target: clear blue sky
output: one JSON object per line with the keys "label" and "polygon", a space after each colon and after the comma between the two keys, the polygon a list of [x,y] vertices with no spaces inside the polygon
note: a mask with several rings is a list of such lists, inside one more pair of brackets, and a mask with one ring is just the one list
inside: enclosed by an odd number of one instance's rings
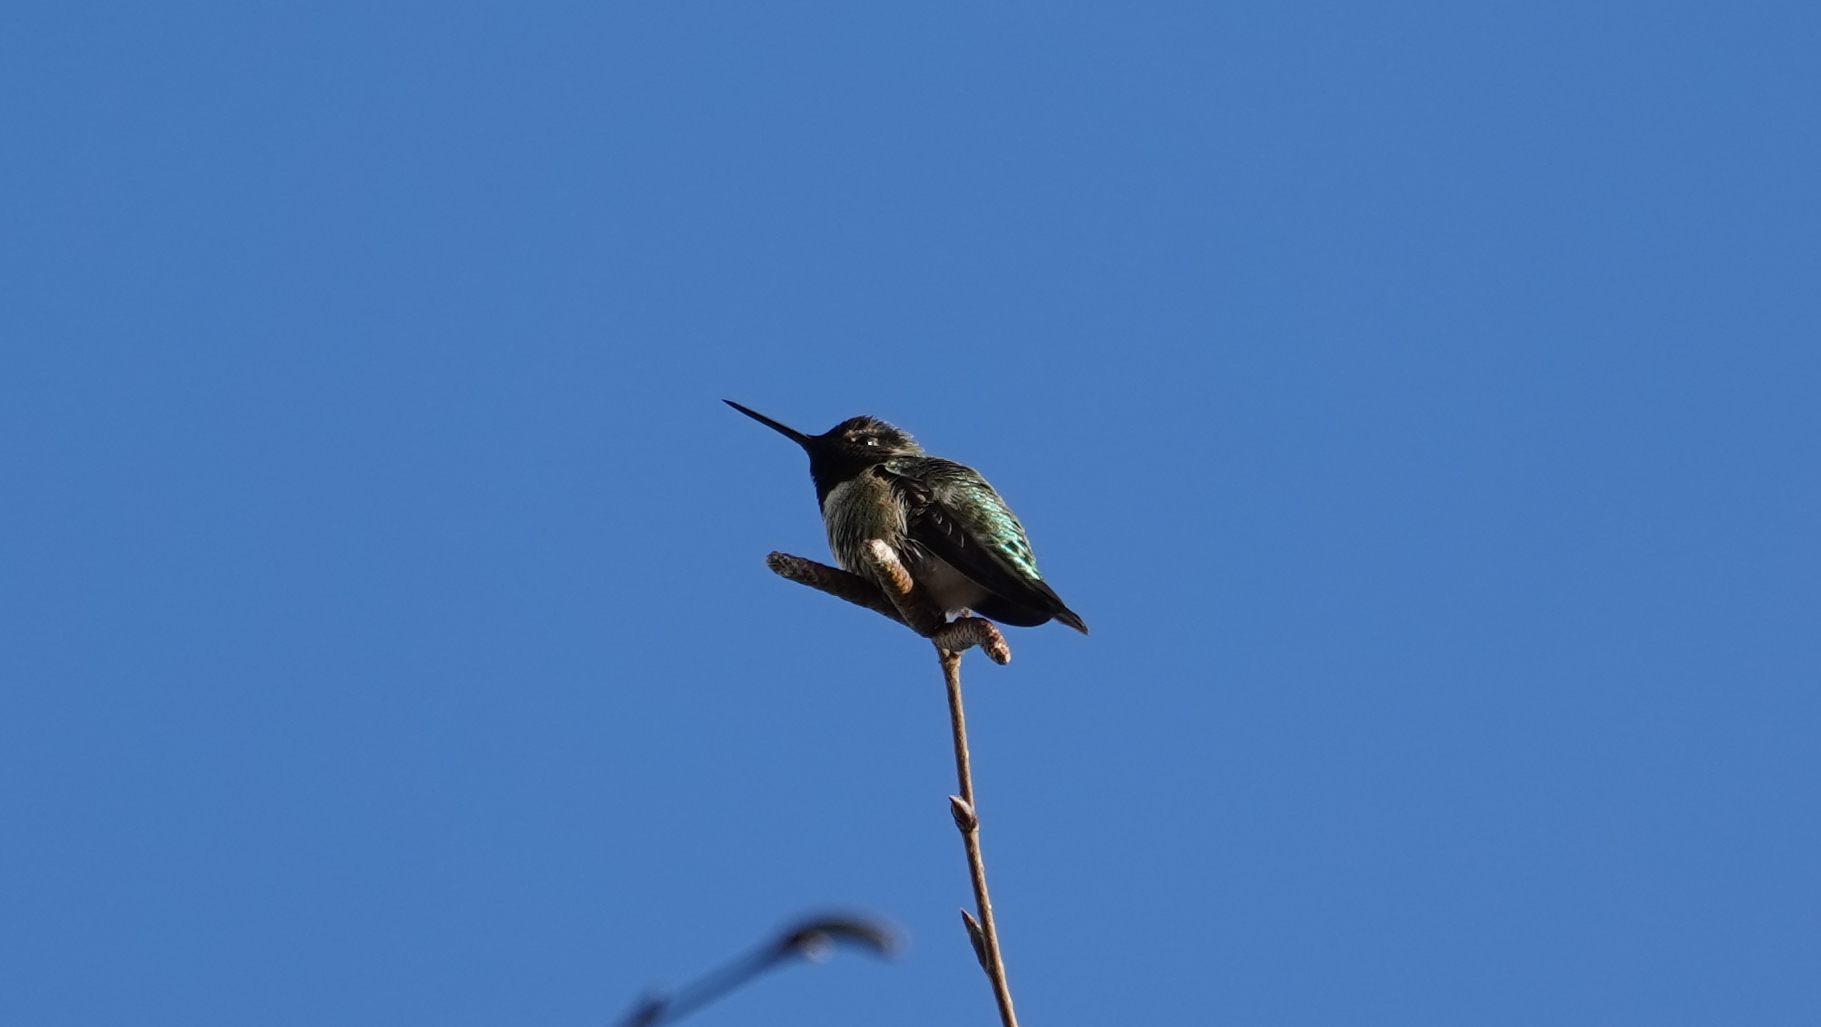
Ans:
{"label": "clear blue sky", "polygon": [[712,1024],[990,1024],[993,1011],[955,915],[969,891],[944,797],[953,787],[937,666],[908,632],[766,573],[765,552],[825,553],[802,454],[719,403],[728,396],[810,431],[871,412],[988,475],[1024,518],[1050,581],[1095,631],[1013,630],[1011,666],[967,665],[986,847],[1015,990],[1027,1024],[1810,1025],[1821,1020],[1821,10],[1811,3],[1576,3],[1485,4],[9,4],[0,33],[0,1018],[10,1025],[601,1025],[649,984],[679,983],[808,909],[859,908],[891,917],[912,939],[896,965],[845,957],[772,977],[699,1018]]}

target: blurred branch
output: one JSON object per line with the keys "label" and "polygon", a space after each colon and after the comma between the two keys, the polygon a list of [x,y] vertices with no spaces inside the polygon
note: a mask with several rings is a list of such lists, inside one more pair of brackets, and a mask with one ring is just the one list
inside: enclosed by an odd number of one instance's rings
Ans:
{"label": "blurred branch", "polygon": [[763,946],[670,995],[645,998],[623,1019],[618,1027],[651,1027],[677,1021],[776,967],[797,958],[822,959],[842,943],[886,958],[897,949],[897,937],[880,922],[856,917],[831,917],[807,920],[787,930]]}

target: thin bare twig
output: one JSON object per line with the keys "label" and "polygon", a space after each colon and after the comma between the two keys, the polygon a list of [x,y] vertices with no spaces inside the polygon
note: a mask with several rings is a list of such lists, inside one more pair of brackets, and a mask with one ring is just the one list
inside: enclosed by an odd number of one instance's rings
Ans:
{"label": "thin bare twig", "polygon": [[894,586],[890,594],[867,578],[808,559],[777,551],[766,556],[766,565],[777,575],[871,610],[908,627],[923,637],[930,638],[939,648],[959,652],[978,645],[995,663],[1004,664],[1010,661],[1011,653],[996,625],[979,617],[965,617],[949,622],[923,599],[894,553],[881,543],[873,552],[873,574]]}
{"label": "thin bare twig", "polygon": [[976,906],[977,921],[963,911],[977,955],[991,982],[1003,1027],[1016,1027],[1016,1020],[988,890],[979,837],[979,816],[974,795],[961,689],[960,672],[961,652],[938,648],[946,686],[958,782],[959,797],[951,797],[951,811],[963,837]]}
{"label": "thin bare twig", "polygon": [[945,681],[960,795],[950,797],[952,815],[963,837],[976,906],[975,913],[961,911],[974,951],[992,986],[1003,1027],[1017,1027],[988,891],[979,837],[979,820],[974,795],[959,672],[962,652],[976,645],[998,664],[1010,660],[1010,650],[995,625],[978,617],[964,617],[950,623],[918,593],[911,578],[889,546],[877,541],[868,549],[870,579],[796,556],[775,552],[767,556],[767,565],[779,575],[880,613],[930,639],[936,646]]}
{"label": "thin bare twig", "polygon": [[766,557],[767,567],[781,577],[813,588],[871,610],[900,623],[905,623],[896,608],[879,588],[867,580],[847,571],[782,552],[773,552]]}

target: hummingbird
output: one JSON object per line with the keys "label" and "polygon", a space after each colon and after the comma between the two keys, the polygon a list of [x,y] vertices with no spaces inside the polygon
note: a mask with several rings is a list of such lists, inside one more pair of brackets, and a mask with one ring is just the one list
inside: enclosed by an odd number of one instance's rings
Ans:
{"label": "hummingbird", "polygon": [[890,545],[922,593],[949,616],[971,612],[1010,626],[1037,626],[1054,619],[1085,634],[1088,627],[1042,578],[1021,522],[987,481],[971,467],[926,454],[909,433],[876,417],[856,416],[819,435],[807,435],[728,399],[727,405],[788,437],[806,451],[831,552],[843,569],[866,577],[868,564],[861,554],[871,539]]}

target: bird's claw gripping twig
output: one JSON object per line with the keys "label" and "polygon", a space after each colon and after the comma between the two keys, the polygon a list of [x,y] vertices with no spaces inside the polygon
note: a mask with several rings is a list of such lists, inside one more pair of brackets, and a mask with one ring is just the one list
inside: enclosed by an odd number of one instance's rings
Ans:
{"label": "bird's claw gripping twig", "polygon": [[883,541],[874,539],[861,549],[870,580],[874,582],[897,611],[901,621],[924,637],[932,637],[946,622],[946,617],[922,598],[916,589],[914,580],[893,549]]}
{"label": "bird's claw gripping twig", "polygon": [[957,653],[977,645],[994,662],[1005,665],[1010,659],[1010,649],[995,624],[977,617],[966,617],[950,622],[919,595],[909,574],[894,552],[884,543],[876,540],[867,551],[874,580],[811,560],[776,551],[766,557],[767,566],[777,575],[871,610],[903,624],[934,643],[939,648]]}

